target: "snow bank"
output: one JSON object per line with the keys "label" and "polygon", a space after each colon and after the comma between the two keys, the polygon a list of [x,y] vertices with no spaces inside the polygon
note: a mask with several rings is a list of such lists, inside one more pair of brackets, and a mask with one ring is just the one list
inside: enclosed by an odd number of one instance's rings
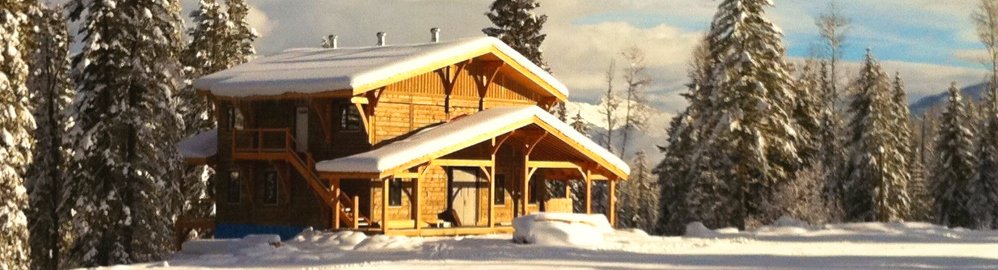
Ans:
{"label": "snow bank", "polygon": [[421,247],[422,243],[421,238],[412,238],[401,236],[394,236],[376,235],[367,238],[367,239],[357,245],[353,250],[364,251],[389,250],[415,250]]}
{"label": "snow bank", "polygon": [[286,244],[302,249],[346,250],[352,250],[359,244],[368,238],[364,233],[353,231],[344,231],[332,233],[326,233],[316,232],[309,227],[297,236],[289,240]]}
{"label": "snow bank", "polygon": [[517,243],[560,246],[590,246],[602,243],[606,235],[615,232],[604,215],[598,214],[591,215],[583,214],[557,213],[537,213],[516,218],[513,223],[515,231],[513,241]]}
{"label": "snow bank", "polygon": [[193,254],[229,254],[246,253],[250,250],[255,249],[272,249],[281,244],[279,235],[248,235],[241,239],[216,239],[194,240],[184,242],[181,249],[184,253]]}
{"label": "snow bank", "polygon": [[717,232],[706,227],[703,223],[699,222],[692,222],[686,225],[686,229],[684,235],[685,237],[706,238],[715,238],[720,236],[720,233]]}

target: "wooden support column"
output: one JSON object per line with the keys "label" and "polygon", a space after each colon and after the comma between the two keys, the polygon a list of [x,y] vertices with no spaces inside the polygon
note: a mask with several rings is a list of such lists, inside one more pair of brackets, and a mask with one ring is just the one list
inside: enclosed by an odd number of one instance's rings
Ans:
{"label": "wooden support column", "polygon": [[423,178],[425,174],[429,169],[430,165],[429,164],[422,166],[417,169],[417,178],[413,179],[415,198],[414,205],[415,211],[414,215],[415,225],[414,225],[416,230],[420,232],[422,227],[421,208],[421,202],[422,192],[421,187]]}
{"label": "wooden support column", "polygon": [[[338,177],[331,179],[331,189],[333,192],[333,196],[334,206],[332,211],[333,217],[333,229],[340,229],[341,223],[340,219],[342,206],[341,207],[341,202],[339,199],[341,195],[341,179]],[[352,211],[357,211],[357,209],[352,209]]]}
{"label": "wooden support column", "polygon": [[415,228],[417,231],[421,230],[421,225],[420,202],[421,193],[420,186],[420,181],[421,175],[419,177],[412,179],[413,183],[413,193],[414,198],[413,205],[413,211],[412,215],[415,222],[414,223]]}
{"label": "wooden support column", "polygon": [[613,179],[608,180],[609,190],[608,199],[609,197],[609,203],[608,210],[609,220],[612,227],[616,228],[616,188],[617,180]]}
{"label": "wooden support column", "polygon": [[502,61],[492,61],[481,65],[482,67],[481,74],[474,76],[475,83],[478,89],[479,101],[478,107],[479,111],[483,111],[485,106],[484,101],[487,94],[488,89],[495,79],[499,71],[506,63]]}
{"label": "wooden support column", "polygon": [[389,229],[388,228],[388,213],[387,213],[389,201],[389,178],[382,178],[382,213],[381,226],[384,233],[387,234]]}
{"label": "wooden support column", "polygon": [[590,170],[586,168],[584,178],[586,186],[585,202],[586,214],[592,214],[592,174]]}
{"label": "wooden support column", "polygon": [[530,169],[528,165],[529,161],[529,155],[524,155],[523,172],[523,178],[521,192],[522,190],[521,199],[521,215],[527,215],[528,211],[527,209],[528,207],[530,190],[529,187],[529,181],[531,177]]}
{"label": "wooden support column", "polygon": [[436,70],[436,72],[441,79],[444,87],[445,93],[445,113],[450,114],[450,103],[451,95],[456,84],[457,79],[461,73],[470,62],[471,60],[459,63]]}

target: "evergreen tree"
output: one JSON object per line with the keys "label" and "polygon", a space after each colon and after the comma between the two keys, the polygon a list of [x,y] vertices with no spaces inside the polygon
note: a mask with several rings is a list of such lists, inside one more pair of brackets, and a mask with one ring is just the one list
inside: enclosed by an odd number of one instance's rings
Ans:
{"label": "evergreen tree", "polygon": [[869,49],[859,77],[854,84],[855,92],[849,105],[849,111],[852,116],[849,126],[849,135],[846,145],[851,152],[846,170],[845,196],[843,198],[846,219],[852,221],[878,221],[883,222],[903,220],[906,216],[909,208],[909,198],[906,192],[906,186],[910,178],[910,172],[906,159],[908,138],[898,134],[898,123],[897,106],[890,82]]}
{"label": "evergreen tree", "polygon": [[625,227],[637,228],[649,232],[656,230],[656,222],[658,221],[659,191],[657,180],[653,180],[650,169],[646,162],[644,151],[639,151],[635,153],[635,157],[632,162],[632,169],[631,174],[627,181],[622,182],[619,193],[621,202],[618,206],[618,214],[621,225]]}
{"label": "evergreen tree", "polygon": [[843,215],[843,206],[840,199],[844,192],[843,182],[844,175],[842,171],[845,158],[840,135],[842,131],[842,121],[838,112],[839,98],[830,75],[829,66],[825,61],[820,63],[819,78],[821,101],[821,109],[819,119],[820,130],[816,135],[820,148],[819,164],[824,170],[823,198],[828,208],[829,220],[840,221]]}
{"label": "evergreen tree", "polygon": [[580,111],[572,118],[572,122],[570,123],[571,127],[582,134],[588,134],[589,129],[587,124],[586,122],[581,115],[581,111]]}
{"label": "evergreen tree", "polygon": [[[181,55],[181,61],[184,66],[186,86],[177,98],[177,111],[182,115],[185,127],[182,135],[186,137],[210,130],[217,125],[214,118],[214,106],[203,96],[198,94],[192,85],[194,80],[203,76],[223,70],[242,60],[238,59],[229,59],[235,57],[232,50],[236,47],[228,47],[227,43],[232,39],[234,29],[229,22],[228,15],[222,11],[220,5],[214,0],[201,0],[199,9],[190,13],[194,27],[188,30],[191,40]],[[186,218],[206,218],[211,216],[213,212],[213,203],[210,199],[209,180],[214,173],[210,167],[202,165],[185,167],[181,189],[183,195],[184,203],[181,215]]]}
{"label": "evergreen tree", "polygon": [[979,132],[976,155],[977,159],[976,174],[969,180],[967,193],[970,196],[967,203],[967,211],[974,220],[973,229],[988,229],[995,228],[998,215],[998,106],[994,91],[986,91],[984,101],[981,107],[982,117],[979,122]]}
{"label": "evergreen tree", "polygon": [[69,77],[70,64],[69,59],[69,40],[66,20],[61,8],[41,8],[29,15],[35,27],[34,42],[30,64],[31,71],[27,83],[33,105],[33,115],[36,120],[34,161],[28,171],[28,178],[33,179],[29,191],[29,199],[32,210],[28,216],[31,235],[32,263],[34,269],[60,269],[60,255],[64,252],[65,244],[68,240],[64,230],[67,224],[68,214],[62,206],[65,200],[63,189],[65,182],[64,177],[68,155],[64,137],[70,126],[70,121],[64,112],[73,99],[73,91]]}
{"label": "evergreen tree", "polygon": [[490,12],[485,14],[495,26],[481,30],[487,35],[498,38],[538,66],[547,70],[547,65],[542,56],[541,46],[547,35],[540,33],[547,18],[547,15],[535,15],[533,11],[541,5],[535,0],[495,0],[490,6]]}
{"label": "evergreen tree", "polygon": [[255,56],[256,52],[253,43],[259,36],[255,29],[250,26],[247,20],[249,9],[245,0],[226,0],[228,10],[227,14],[231,24],[229,37],[226,43],[226,48],[230,48],[229,56],[225,58],[230,61],[224,65],[229,67],[248,62]]}
{"label": "evergreen tree", "polygon": [[77,95],[69,111],[76,122],[68,135],[72,142],[71,184],[66,187],[72,196],[72,233],[75,237],[66,259],[70,266],[85,267],[157,260],[172,247],[172,221],[176,214],[180,198],[178,187],[180,161],[174,144],[183,128],[182,120],[175,112],[173,100],[181,74],[179,55],[181,51],[180,6],[178,1],[107,1],[95,0],[75,3],[71,13],[77,20],[82,13],[86,15],[81,31],[83,48],[73,59]]}
{"label": "evergreen tree", "polygon": [[804,163],[799,154],[802,130],[793,115],[799,97],[785,60],[780,31],[765,16],[765,9],[773,3],[767,0],[728,0],[721,2],[707,38],[711,41],[710,57],[714,61],[708,78],[703,88],[709,89],[708,106],[696,110],[703,115],[691,122],[698,144],[689,159],[695,166],[689,176],[696,184],[722,185],[727,194],[722,193],[721,209],[711,209],[702,212],[720,216],[724,223],[719,225],[745,228],[774,220],[782,214],[773,210],[775,191],[790,183]]}
{"label": "evergreen tree", "polygon": [[822,191],[826,181],[826,176],[830,174],[831,168],[822,162],[826,158],[817,151],[825,148],[821,141],[822,134],[835,132],[824,130],[829,127],[821,120],[827,110],[822,101],[822,79],[816,68],[817,62],[813,60],[807,60],[799,71],[799,75],[795,87],[798,98],[794,107],[793,116],[800,127],[798,136],[800,137],[798,152],[806,167],[797,172],[797,176],[790,180],[788,184],[779,187],[772,211],[779,212],[813,223],[826,222],[829,218],[829,210],[825,202]]}
{"label": "evergreen tree", "polygon": [[960,92],[954,82],[949,90],[949,97],[947,107],[940,120],[941,126],[936,141],[936,152],[939,157],[934,169],[933,193],[935,200],[935,210],[938,223],[947,226],[971,227],[975,225],[973,215],[967,207],[970,196],[968,189],[969,183],[974,174],[974,169],[978,164],[973,152],[973,141],[974,135],[969,127],[970,119],[965,110],[965,105]]}
{"label": "evergreen tree", "polygon": [[32,159],[34,141],[31,135],[36,126],[32,116],[28,90],[25,85],[30,71],[25,60],[26,56],[21,53],[28,51],[27,40],[28,34],[25,30],[30,29],[26,14],[32,3],[18,0],[7,0],[0,3],[0,60],[0,113],[0,177],[0,269],[28,269],[30,260],[29,235],[25,211],[28,205],[27,194],[23,177]]}

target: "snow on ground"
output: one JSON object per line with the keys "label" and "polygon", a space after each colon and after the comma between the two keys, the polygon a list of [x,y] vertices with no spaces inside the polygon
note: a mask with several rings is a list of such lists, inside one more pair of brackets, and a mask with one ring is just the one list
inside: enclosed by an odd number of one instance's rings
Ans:
{"label": "snow on ground", "polygon": [[858,269],[998,269],[998,231],[973,231],[961,229],[951,229],[924,223],[870,223],[811,225],[790,219],[783,219],[770,226],[747,232],[730,229],[710,230],[694,224],[689,225],[694,231],[683,237],[650,236],[638,230],[619,230],[599,235],[591,234],[601,226],[569,220],[572,226],[554,225],[566,222],[558,216],[534,217],[529,226],[519,227],[536,231],[589,233],[602,240],[564,246],[565,242],[530,244],[516,244],[511,235],[494,235],[459,237],[421,238],[371,236],[350,232],[333,233],[308,231],[284,243],[275,242],[273,237],[255,236],[240,240],[194,241],[185,245],[185,251],[175,254],[166,262],[114,267],[118,269],[158,269],[167,266],[171,269],[265,268],[270,269],[451,269],[467,270],[488,269]]}

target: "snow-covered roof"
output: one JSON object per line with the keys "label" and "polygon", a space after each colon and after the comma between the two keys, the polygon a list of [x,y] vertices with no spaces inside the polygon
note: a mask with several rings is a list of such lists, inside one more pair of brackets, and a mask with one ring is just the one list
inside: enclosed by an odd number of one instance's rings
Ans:
{"label": "snow-covered roof", "polygon": [[629,172],[629,167],[625,162],[551,114],[536,106],[496,107],[448,122],[428,129],[401,140],[393,142],[370,151],[332,160],[323,161],[316,163],[316,170],[322,172],[359,173],[379,174],[397,169],[406,169],[398,167],[414,161],[438,158],[433,155],[444,155],[481,142],[472,140],[477,137],[485,140],[531,124],[542,123],[552,128],[548,132],[562,134],[568,139],[594,154],[593,160],[604,166],[611,166],[626,176]]}
{"label": "snow-covered roof", "polygon": [[479,37],[433,43],[328,49],[318,48],[288,50],[276,55],[259,58],[247,63],[197,79],[194,83],[195,88],[208,91],[217,96],[238,97],[279,95],[292,93],[307,94],[341,90],[366,91],[403,78],[415,72],[422,73],[489,53],[501,53],[540,79],[538,83],[556,91],[563,97],[568,97],[567,87],[547,72],[498,39],[490,37]]}
{"label": "snow-covered roof", "polygon": [[218,150],[217,141],[217,129],[213,129],[195,135],[178,142],[176,146],[183,158],[188,159],[205,159],[216,155]]}

